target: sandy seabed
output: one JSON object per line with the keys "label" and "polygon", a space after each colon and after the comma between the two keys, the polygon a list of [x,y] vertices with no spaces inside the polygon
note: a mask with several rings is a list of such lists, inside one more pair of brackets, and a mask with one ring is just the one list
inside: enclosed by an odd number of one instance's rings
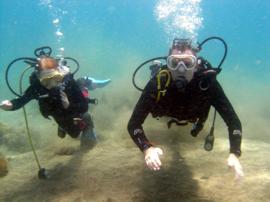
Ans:
{"label": "sandy seabed", "polygon": [[228,156],[228,147],[223,145],[228,139],[216,138],[214,151],[210,152],[203,151],[203,138],[194,139],[190,136],[183,138],[183,136],[170,134],[151,137],[153,141],[161,142],[164,153],[162,157],[163,166],[161,170],[156,172],[150,171],[145,167],[142,154],[135,146],[128,137],[124,138],[118,137],[106,139],[102,138],[95,147],[86,151],[80,150],[79,141],[67,137],[63,140],[59,139],[46,147],[39,149],[38,153],[41,163],[49,172],[49,179],[43,180],[38,179],[37,174],[38,170],[33,155],[30,151],[25,153],[5,156],[8,162],[9,173],[5,176],[0,178],[0,201],[50,201],[59,202],[72,201],[76,202],[93,201],[107,202],[120,201],[126,202],[131,201],[151,201],[155,202],[174,201],[222,201],[226,202],[270,201],[270,176],[269,172],[270,164],[270,159],[267,158],[270,147],[268,143],[250,140],[243,140],[243,153],[241,160],[245,173],[245,178],[241,182],[234,180],[234,174],[228,168],[225,161]]}

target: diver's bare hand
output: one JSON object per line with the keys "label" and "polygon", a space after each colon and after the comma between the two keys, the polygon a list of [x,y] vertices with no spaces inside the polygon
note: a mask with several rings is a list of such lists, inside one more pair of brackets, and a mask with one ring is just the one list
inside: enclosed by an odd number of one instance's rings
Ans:
{"label": "diver's bare hand", "polygon": [[157,171],[155,170],[160,170],[160,167],[162,164],[160,160],[159,155],[162,155],[163,153],[163,152],[160,148],[156,147],[151,147],[147,149],[144,152],[145,159],[146,165],[147,165],[149,169],[153,170]]}
{"label": "diver's bare hand", "polygon": [[13,108],[13,104],[8,100],[5,100],[1,102],[0,107],[2,109],[6,111],[8,111],[12,109]]}
{"label": "diver's bare hand", "polygon": [[60,91],[61,100],[62,104],[62,105],[66,110],[68,108],[70,104],[67,96],[65,92],[64,91]]}
{"label": "diver's bare hand", "polygon": [[244,176],[243,168],[242,167],[238,158],[235,154],[231,153],[228,158],[227,162],[229,167],[234,170],[235,174],[235,179],[238,180],[242,179]]}

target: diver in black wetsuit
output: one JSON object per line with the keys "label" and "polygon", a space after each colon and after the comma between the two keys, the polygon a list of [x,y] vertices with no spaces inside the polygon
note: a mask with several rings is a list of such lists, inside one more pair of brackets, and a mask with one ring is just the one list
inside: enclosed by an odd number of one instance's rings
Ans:
{"label": "diver in black wetsuit", "polygon": [[96,135],[94,131],[94,125],[90,115],[88,112],[88,103],[96,103],[96,99],[89,99],[88,89],[92,90],[98,87],[102,87],[106,85],[110,82],[110,79],[101,81],[88,77],[80,78],[76,81],[73,77],[73,75],[67,66],[61,64],[61,62],[51,57],[44,55],[38,59],[36,71],[30,76],[30,85],[21,97],[11,100],[4,100],[0,106],[4,110],[16,110],[22,107],[31,100],[34,99],[38,100],[41,114],[46,118],[53,117],[58,125],[58,136],[64,138],[67,132],[72,138],[77,138],[81,133],[81,146],[86,147],[93,146],[96,142]]}
{"label": "diver in black wetsuit", "polygon": [[159,157],[163,152],[161,149],[155,146],[149,141],[145,135],[142,125],[150,112],[153,117],[167,116],[173,118],[176,123],[180,124],[184,121],[193,123],[194,127],[191,131],[191,135],[195,137],[201,131],[206,120],[211,106],[215,108],[228,126],[230,145],[230,154],[228,159],[228,163],[235,171],[238,177],[243,176],[242,168],[238,158],[241,154],[241,132],[242,130],[240,121],[231,104],[219,83],[216,79],[216,75],[214,71],[210,69],[207,70],[202,66],[209,62],[196,56],[196,51],[189,40],[175,39],[169,53],[167,60],[167,64],[163,66],[157,74],[151,78],[144,89],[135,107],[128,124],[128,130],[131,137],[142,152],[143,150],[145,157],[145,161],[148,167],[153,170],[159,170],[161,165]]}

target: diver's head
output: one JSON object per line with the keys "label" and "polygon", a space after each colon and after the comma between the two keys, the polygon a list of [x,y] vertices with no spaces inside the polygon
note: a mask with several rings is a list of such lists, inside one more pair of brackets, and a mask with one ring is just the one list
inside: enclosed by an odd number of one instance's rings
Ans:
{"label": "diver's head", "polygon": [[197,58],[196,53],[194,49],[191,44],[191,40],[181,39],[174,39],[173,43],[171,49],[170,47],[169,55],[167,58],[167,66],[172,76],[172,79],[175,83],[178,89],[178,90],[183,91],[188,83],[192,80],[195,70],[196,72],[197,62]]}
{"label": "diver's head", "polygon": [[55,59],[51,57],[41,57],[38,62],[37,75],[40,81],[41,85],[48,89],[51,89],[59,85],[62,81],[65,75],[65,74],[62,73],[59,68],[58,61]]}
{"label": "diver's head", "polygon": [[44,56],[38,59],[38,66],[39,70],[41,70],[56,69],[58,67],[58,63],[57,60],[51,57]]}

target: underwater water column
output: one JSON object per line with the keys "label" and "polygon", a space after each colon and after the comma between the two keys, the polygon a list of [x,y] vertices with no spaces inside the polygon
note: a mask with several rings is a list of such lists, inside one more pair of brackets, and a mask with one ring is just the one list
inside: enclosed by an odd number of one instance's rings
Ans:
{"label": "underwater water column", "polygon": [[158,22],[162,23],[165,32],[168,36],[168,41],[170,41],[174,38],[178,37],[179,38],[190,38],[194,41],[197,41],[198,30],[202,27],[203,19],[201,15],[202,10],[200,6],[201,0],[159,0],[156,5],[154,9],[154,14]]}
{"label": "underwater water column", "polygon": [[62,28],[62,24],[61,23],[64,17],[68,12],[66,10],[59,8],[56,4],[57,1],[49,0],[40,0],[40,4],[41,6],[45,6],[48,10],[51,20],[52,23],[55,28],[54,35],[56,37],[57,45],[57,51],[58,51],[56,56],[60,58],[64,57],[64,49],[65,51],[63,44],[64,33]]}

